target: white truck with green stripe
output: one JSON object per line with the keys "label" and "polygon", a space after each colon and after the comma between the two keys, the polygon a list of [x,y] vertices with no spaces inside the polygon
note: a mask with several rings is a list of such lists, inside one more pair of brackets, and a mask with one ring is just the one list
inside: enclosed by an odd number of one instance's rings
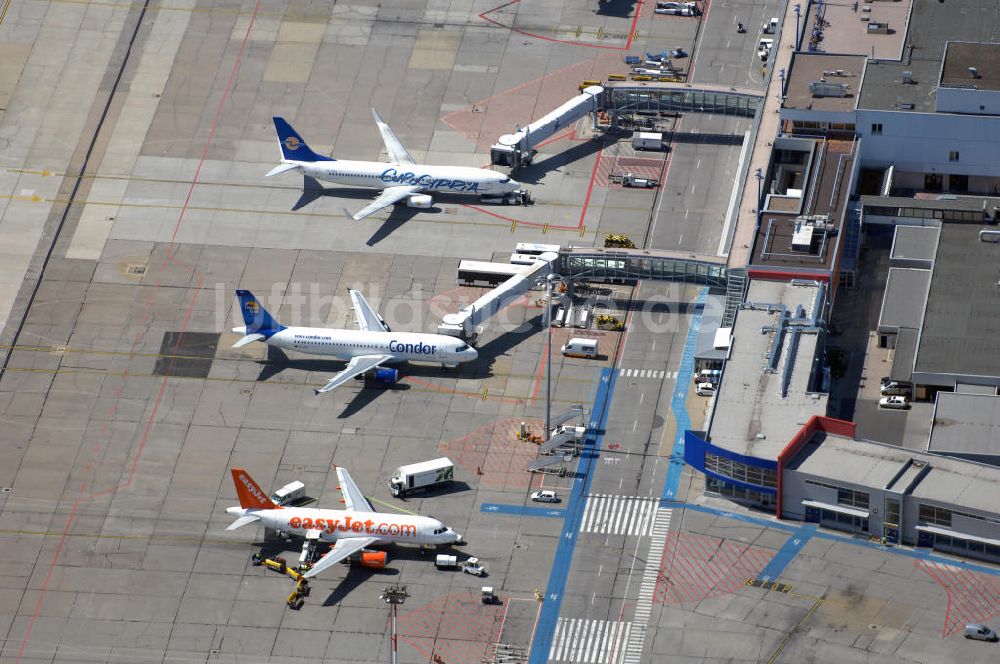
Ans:
{"label": "white truck with green stripe", "polygon": [[449,482],[454,478],[454,464],[446,457],[398,467],[390,478],[388,484],[393,496],[400,497],[413,492],[425,490],[432,487]]}

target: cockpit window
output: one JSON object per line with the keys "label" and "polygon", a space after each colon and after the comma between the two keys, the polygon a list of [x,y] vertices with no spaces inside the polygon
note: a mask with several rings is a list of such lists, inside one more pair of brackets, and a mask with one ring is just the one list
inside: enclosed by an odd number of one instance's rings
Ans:
{"label": "cockpit window", "polygon": [[456,352],[461,352],[466,350],[470,347],[464,343],[456,348]]}
{"label": "cockpit window", "polygon": [[506,183],[510,182],[510,177],[504,177],[501,181],[501,183]]}

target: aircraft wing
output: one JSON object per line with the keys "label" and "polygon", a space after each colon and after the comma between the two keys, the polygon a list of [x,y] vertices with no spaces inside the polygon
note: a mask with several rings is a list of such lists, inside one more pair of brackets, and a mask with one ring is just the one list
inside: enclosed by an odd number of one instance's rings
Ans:
{"label": "aircraft wing", "polygon": [[350,379],[374,368],[386,361],[392,359],[392,355],[365,355],[363,356],[356,356],[349,361],[345,369],[332,378],[327,384],[320,388],[314,390],[317,395],[328,392],[332,390],[346,382]]}
{"label": "aircraft wing", "polygon": [[415,162],[411,156],[396,136],[391,128],[383,120],[377,110],[372,108],[375,121],[380,132],[387,151],[390,162],[404,164],[414,164]]}
{"label": "aircraft wing", "polygon": [[378,314],[367,302],[361,293],[357,290],[349,289],[350,294],[355,310],[359,327],[363,331],[371,331],[390,332],[389,328]]}
{"label": "aircraft wing", "polygon": [[347,510],[351,510],[371,512],[376,511],[354,482],[350,475],[346,469],[338,466],[336,469],[338,477],[339,484]]}
{"label": "aircraft wing", "polygon": [[372,214],[396,203],[412,194],[418,193],[422,188],[421,186],[396,186],[385,188],[373,202],[356,213],[352,214],[348,212],[346,214],[356,221],[361,220]]}
{"label": "aircraft wing", "polygon": [[302,575],[307,578],[310,578],[318,574],[331,566],[360,551],[375,542],[378,538],[365,536],[367,537],[354,537],[338,539],[328,553],[321,558],[307,571]]}

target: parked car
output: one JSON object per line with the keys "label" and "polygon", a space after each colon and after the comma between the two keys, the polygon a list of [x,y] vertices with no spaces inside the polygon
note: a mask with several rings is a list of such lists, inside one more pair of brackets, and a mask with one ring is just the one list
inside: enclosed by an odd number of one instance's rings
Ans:
{"label": "parked car", "polygon": [[554,490],[541,490],[531,494],[531,500],[537,502],[557,503],[560,500],[557,494]]}
{"label": "parked car", "polygon": [[709,382],[699,383],[696,387],[696,394],[700,396],[714,396],[717,391],[715,385]]}
{"label": "parked car", "polygon": [[909,396],[912,391],[912,383],[901,381],[894,381],[887,378],[882,378],[880,385],[880,392],[882,396],[900,395],[901,396]]}
{"label": "parked car", "polygon": [[964,638],[969,639],[996,642],[999,638],[996,631],[983,624],[966,624]]}
{"label": "parked car", "polygon": [[905,396],[900,396],[888,396],[882,397],[879,401],[879,408],[896,409],[908,409],[910,406],[909,402]]}

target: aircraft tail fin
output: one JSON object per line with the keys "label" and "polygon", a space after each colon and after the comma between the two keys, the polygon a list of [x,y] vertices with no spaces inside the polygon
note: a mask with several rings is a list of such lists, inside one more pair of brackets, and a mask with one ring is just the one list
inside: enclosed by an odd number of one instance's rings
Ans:
{"label": "aircraft tail fin", "polygon": [[[285,119],[274,115],[273,120],[277,134],[283,160],[290,161],[316,162],[321,161],[335,161],[332,158],[315,153]],[[269,175],[275,173],[272,171]]]}
{"label": "aircraft tail fin", "polygon": [[278,509],[280,506],[273,502],[267,495],[243,468],[233,467],[231,471],[240,505],[243,509]]}
{"label": "aircraft tail fin", "polygon": [[262,335],[261,341],[286,328],[277,322],[261,304],[255,296],[248,290],[236,290],[236,295],[239,300],[241,310],[245,325],[244,335],[250,336],[258,334]]}

